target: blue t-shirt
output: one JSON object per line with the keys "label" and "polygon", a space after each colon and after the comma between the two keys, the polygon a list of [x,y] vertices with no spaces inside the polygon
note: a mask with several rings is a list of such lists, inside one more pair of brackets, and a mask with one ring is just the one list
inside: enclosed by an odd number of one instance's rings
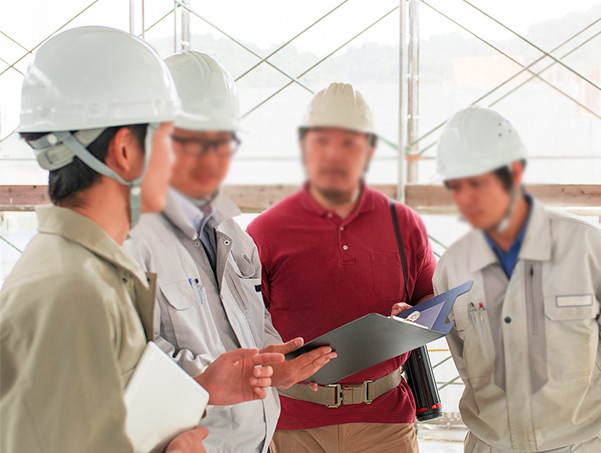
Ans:
{"label": "blue t-shirt", "polygon": [[529,210],[527,218],[518,236],[506,252],[500,249],[498,245],[485,233],[485,237],[488,243],[496,255],[504,271],[509,278],[512,274],[518,259],[521,248],[529,222],[532,203],[532,199],[530,195],[524,193],[524,197],[528,203],[529,207]]}

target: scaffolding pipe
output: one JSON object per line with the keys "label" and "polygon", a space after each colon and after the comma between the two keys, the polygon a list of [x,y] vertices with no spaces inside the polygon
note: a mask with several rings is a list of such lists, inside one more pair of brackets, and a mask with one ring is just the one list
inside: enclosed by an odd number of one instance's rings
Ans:
{"label": "scaffolding pipe", "polygon": [[[181,29],[180,50],[190,50],[191,46],[190,18],[190,11],[182,7],[181,12]],[[182,0],[188,7],[191,7],[191,0]]]}
{"label": "scaffolding pipe", "polygon": [[418,171],[419,145],[415,142],[418,137],[419,103],[419,0],[409,0],[408,10],[409,32],[408,57],[408,86],[407,143],[406,154],[407,164],[407,183],[416,183],[418,180]]}
{"label": "scaffolding pipe", "polygon": [[397,199],[404,204],[405,200],[406,172],[405,145],[407,143],[406,134],[406,108],[405,83],[407,79],[407,67],[406,62],[407,58],[406,45],[406,21],[407,15],[406,0],[400,0],[399,9],[400,14],[399,27],[399,104],[398,133],[398,156]]}
{"label": "scaffolding pipe", "polygon": [[135,0],[129,0],[129,30],[130,34],[134,35],[136,34],[135,29]]}
{"label": "scaffolding pipe", "polygon": [[144,41],[145,37],[145,0],[142,0],[141,5],[141,26],[142,28],[141,37]]}

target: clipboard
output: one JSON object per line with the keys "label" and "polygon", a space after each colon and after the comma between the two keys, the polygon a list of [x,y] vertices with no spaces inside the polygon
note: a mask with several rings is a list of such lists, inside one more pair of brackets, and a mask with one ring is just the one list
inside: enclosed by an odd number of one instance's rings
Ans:
{"label": "clipboard", "polygon": [[198,425],[204,413],[209,400],[209,394],[153,342],[148,342],[124,392],[124,402],[127,410],[125,429],[136,453],[163,452],[171,440],[177,435]]}
{"label": "clipboard", "polygon": [[286,360],[291,360],[314,349],[324,346],[329,346],[339,354],[337,358],[331,361],[310,377],[307,381],[325,385],[336,383],[347,377],[431,342],[448,334],[453,326],[453,322],[445,322],[457,298],[471,289],[473,282],[470,281],[439,295],[403,312],[399,316],[389,317],[375,313],[371,313],[320,336],[286,355]]}

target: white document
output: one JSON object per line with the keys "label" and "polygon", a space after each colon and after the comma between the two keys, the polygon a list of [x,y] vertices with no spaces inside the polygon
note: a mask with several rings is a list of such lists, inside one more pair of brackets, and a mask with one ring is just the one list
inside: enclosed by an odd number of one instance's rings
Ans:
{"label": "white document", "polygon": [[126,422],[126,431],[134,447],[136,453],[161,452],[176,435],[197,426],[204,414],[210,395],[153,342],[149,342],[142,355],[125,390],[124,399],[127,411]]}

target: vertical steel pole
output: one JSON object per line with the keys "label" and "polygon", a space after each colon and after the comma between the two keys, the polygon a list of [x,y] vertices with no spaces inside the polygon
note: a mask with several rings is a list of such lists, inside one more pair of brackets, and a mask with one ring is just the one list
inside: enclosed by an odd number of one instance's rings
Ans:
{"label": "vertical steel pole", "polygon": [[400,28],[399,39],[399,97],[398,152],[398,174],[397,199],[401,202],[405,203],[406,167],[405,153],[406,135],[406,109],[405,107],[407,103],[405,85],[407,78],[407,57],[406,46],[407,0],[400,0],[400,20],[399,24]]}
{"label": "vertical steel pole", "polygon": [[[180,38],[178,48],[175,50],[189,50],[191,47],[190,20],[190,13],[188,9],[184,8],[179,8],[181,9],[180,16]],[[191,8],[191,0],[182,0],[182,3]]]}
{"label": "vertical steel pole", "polygon": [[419,45],[419,0],[409,0],[409,23],[408,72],[408,99],[407,150],[409,154],[407,168],[407,183],[416,183],[418,180],[418,154],[419,148],[418,144],[411,144],[418,138],[419,108],[419,54],[420,50]]}
{"label": "vertical steel pole", "polygon": [[173,5],[173,18],[174,22],[173,37],[173,53],[177,52],[177,27],[177,13],[178,5],[175,0],[174,0]]}
{"label": "vertical steel pole", "polygon": [[129,0],[129,30],[130,34],[135,35],[135,0]]}
{"label": "vertical steel pole", "polygon": [[142,0],[141,13],[141,20],[142,28],[141,35],[142,39],[145,39],[145,0]]}
{"label": "vertical steel pole", "polygon": [[[191,42],[190,19],[190,11],[183,8],[182,15],[183,13],[182,22],[182,50],[190,50],[191,46]],[[186,0],[186,4],[191,7],[192,0]]]}

